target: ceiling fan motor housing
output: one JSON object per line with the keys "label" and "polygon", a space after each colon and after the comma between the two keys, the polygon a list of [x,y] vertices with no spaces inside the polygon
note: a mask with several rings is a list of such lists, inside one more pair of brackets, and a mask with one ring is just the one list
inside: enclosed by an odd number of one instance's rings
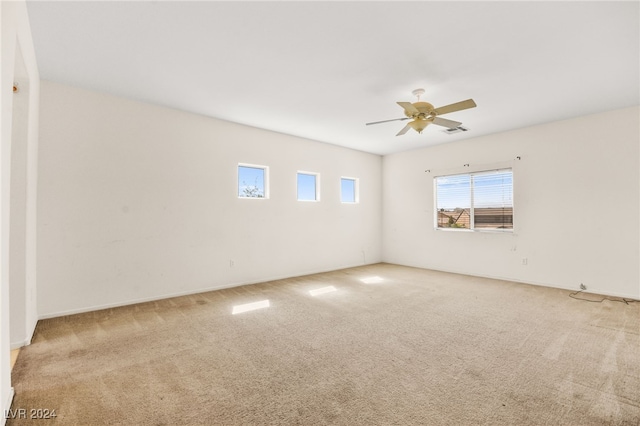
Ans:
{"label": "ceiling fan motor housing", "polygon": [[434,106],[432,104],[425,102],[420,102],[420,101],[412,104],[418,112],[417,115],[415,112],[411,113],[405,110],[405,115],[410,118],[415,120],[409,123],[407,124],[417,132],[420,133],[432,122],[436,115]]}
{"label": "ceiling fan motor housing", "polygon": [[425,102],[416,102],[412,104],[418,112],[418,114],[409,112],[405,110],[405,115],[410,118],[420,118],[425,119],[429,117],[435,117],[436,113],[435,114],[435,109],[432,104]]}

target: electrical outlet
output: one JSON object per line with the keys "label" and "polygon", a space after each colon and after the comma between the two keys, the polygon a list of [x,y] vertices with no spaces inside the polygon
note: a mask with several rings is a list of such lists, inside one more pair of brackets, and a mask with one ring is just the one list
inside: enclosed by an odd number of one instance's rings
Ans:
{"label": "electrical outlet", "polygon": [[234,267],[234,261],[232,260],[229,261],[229,266],[232,267]]}
{"label": "electrical outlet", "polygon": [[522,258],[522,265],[528,265],[528,258]]}
{"label": "electrical outlet", "polygon": [[582,290],[586,290],[586,286],[582,283],[580,285],[580,289]]}

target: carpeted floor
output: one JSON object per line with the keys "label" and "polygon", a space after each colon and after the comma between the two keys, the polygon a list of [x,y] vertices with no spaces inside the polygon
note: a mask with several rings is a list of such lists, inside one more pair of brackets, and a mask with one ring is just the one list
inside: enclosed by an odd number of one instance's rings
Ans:
{"label": "carpeted floor", "polygon": [[[571,298],[568,291],[385,264],[378,264],[40,321],[32,344],[21,351],[12,375],[16,394],[12,408],[14,415],[24,408],[27,419],[9,419],[7,424],[130,425],[324,425],[640,425],[640,303],[591,303]],[[234,306],[268,299],[269,307],[232,315]],[[55,410],[55,420],[29,419],[32,414],[43,418],[46,410]],[[337,290],[313,296],[308,292],[332,286]]]}

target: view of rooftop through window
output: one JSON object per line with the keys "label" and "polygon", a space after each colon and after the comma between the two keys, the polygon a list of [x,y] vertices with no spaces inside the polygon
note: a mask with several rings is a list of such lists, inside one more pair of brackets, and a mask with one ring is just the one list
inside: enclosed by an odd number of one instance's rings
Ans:
{"label": "view of rooftop through window", "polygon": [[486,229],[494,229],[513,230],[513,175],[512,168],[492,171],[436,177],[435,182],[437,228]]}

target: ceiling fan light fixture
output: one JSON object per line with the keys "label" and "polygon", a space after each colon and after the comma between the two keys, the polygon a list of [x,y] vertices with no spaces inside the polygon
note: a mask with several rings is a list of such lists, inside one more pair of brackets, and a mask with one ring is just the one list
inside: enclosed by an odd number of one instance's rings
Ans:
{"label": "ceiling fan light fixture", "polygon": [[431,122],[425,119],[416,119],[408,123],[408,125],[420,134],[430,123]]}

